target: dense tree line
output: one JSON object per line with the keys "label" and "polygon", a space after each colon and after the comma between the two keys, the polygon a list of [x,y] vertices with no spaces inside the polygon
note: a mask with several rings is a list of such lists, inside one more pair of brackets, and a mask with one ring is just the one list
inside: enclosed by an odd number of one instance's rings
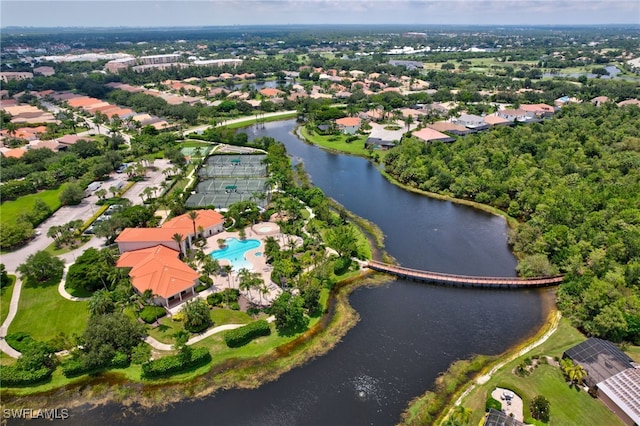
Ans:
{"label": "dense tree line", "polygon": [[409,138],[390,152],[384,161],[386,170],[402,183],[422,189],[495,206],[520,220],[521,224],[511,231],[510,241],[520,258],[519,269],[524,276],[558,272],[566,273],[566,281],[558,290],[558,305],[575,324],[590,334],[618,341],[640,341],[640,109],[634,106],[618,108],[612,104],[597,108],[590,104],[567,106],[554,118],[543,123],[498,129],[462,138],[452,144],[426,144]]}

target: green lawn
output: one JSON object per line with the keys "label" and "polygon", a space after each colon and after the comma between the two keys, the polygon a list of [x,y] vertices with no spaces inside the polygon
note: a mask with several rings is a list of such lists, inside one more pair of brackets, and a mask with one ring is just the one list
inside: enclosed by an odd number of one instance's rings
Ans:
{"label": "green lawn", "polygon": [[33,287],[23,283],[18,310],[15,318],[9,328],[8,333],[23,332],[30,334],[35,340],[46,341],[51,339],[62,333],[68,336],[75,334],[80,335],[85,329],[88,317],[87,302],[68,301],[58,294],[57,284],[50,285],[45,287]]}
{"label": "green lawn", "polygon": [[[237,123],[225,124],[224,128],[235,129],[246,127],[255,124],[256,120],[255,115],[251,116],[245,118],[247,119]],[[284,120],[297,117],[297,113],[290,113],[288,114],[283,114],[271,117],[260,118],[260,122],[268,122]]]}
{"label": "green lawn", "polygon": [[[160,326],[149,329],[149,335],[161,342],[169,344],[174,343],[173,335],[178,331],[183,329],[182,322],[172,320],[170,317],[166,316],[159,320]],[[219,308],[213,308],[210,315],[215,327],[226,324],[245,324],[251,322],[253,319],[247,314],[245,312]]]}
{"label": "green lawn", "polygon": [[640,363],[640,346],[629,346],[629,347],[625,349],[625,351],[636,363]]}
{"label": "green lawn", "polygon": [[0,324],[2,324],[5,320],[8,315],[9,307],[13,292],[16,277],[13,275],[9,275],[9,279],[11,280],[10,284],[0,289]]}
{"label": "green lawn", "polygon": [[5,201],[0,204],[0,217],[2,218],[2,222],[6,223],[15,224],[17,219],[21,213],[32,211],[36,199],[40,199],[46,203],[53,211],[57,210],[61,205],[59,198],[60,193],[64,187],[64,185],[60,185],[57,189],[45,190],[39,192],[35,194],[29,194],[12,201]]}
{"label": "green lawn", "polygon": [[[550,424],[557,425],[596,424],[601,425],[622,425],[621,421],[612,413],[608,410],[602,402],[591,397],[587,392],[570,388],[564,379],[559,367],[543,363],[537,366],[529,376],[521,377],[513,373],[514,368],[523,361],[524,357],[541,356],[561,357],[565,350],[586,339],[582,334],[572,327],[566,319],[562,319],[557,331],[544,343],[524,356],[516,359],[503,367],[485,384],[477,387],[462,401],[462,405],[473,410],[473,414],[470,424],[478,424],[484,414],[484,406],[487,395],[497,386],[504,387],[514,390],[523,399],[525,406],[537,395],[542,395],[549,400],[551,409]],[[525,407],[525,420],[529,414]]]}
{"label": "green lawn", "polygon": [[[324,148],[361,156],[369,157],[369,151],[364,148],[364,143],[368,137],[367,135],[360,135],[358,140],[348,143],[346,141],[347,137],[352,135],[337,135],[339,136],[332,135],[328,136],[313,134],[309,132],[306,128],[302,127],[300,130],[303,137],[312,143],[320,146]],[[338,140],[329,140],[337,137]]]}

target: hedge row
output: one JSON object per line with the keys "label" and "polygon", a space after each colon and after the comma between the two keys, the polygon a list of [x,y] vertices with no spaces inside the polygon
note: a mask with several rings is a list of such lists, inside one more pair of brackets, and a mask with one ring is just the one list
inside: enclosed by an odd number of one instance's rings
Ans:
{"label": "hedge row", "polygon": [[0,381],[3,387],[8,386],[22,386],[35,384],[49,379],[53,371],[53,370],[47,368],[43,368],[36,370],[23,370],[13,366],[3,366],[0,370]]}
{"label": "hedge row", "polygon": [[142,365],[142,376],[145,378],[154,378],[172,375],[188,369],[198,367],[206,364],[210,362],[212,358],[209,352],[206,348],[196,348],[191,351],[191,355],[189,360],[185,360],[183,355],[179,354],[176,355],[163,357],[156,360],[149,361],[143,364]]}
{"label": "hedge row", "polygon": [[129,358],[126,353],[116,352],[109,365],[108,366],[100,367],[88,366],[82,359],[74,358],[69,359],[62,363],[61,365],[64,376],[68,378],[76,377],[81,375],[95,373],[103,370],[107,368],[127,368],[130,364]]}
{"label": "hedge row", "polygon": [[269,324],[266,320],[259,320],[241,327],[225,332],[224,339],[227,346],[233,348],[242,346],[248,343],[252,340],[258,337],[270,335],[271,331]]}

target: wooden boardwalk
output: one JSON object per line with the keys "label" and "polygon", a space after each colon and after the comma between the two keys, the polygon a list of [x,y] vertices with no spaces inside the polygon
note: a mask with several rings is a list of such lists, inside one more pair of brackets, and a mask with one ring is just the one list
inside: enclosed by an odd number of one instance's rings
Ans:
{"label": "wooden boardwalk", "polygon": [[563,280],[563,275],[529,278],[505,277],[492,277],[457,275],[425,271],[402,267],[375,261],[369,261],[367,265],[370,269],[388,273],[405,279],[437,283],[447,285],[462,287],[489,288],[531,288],[555,286],[560,284]]}

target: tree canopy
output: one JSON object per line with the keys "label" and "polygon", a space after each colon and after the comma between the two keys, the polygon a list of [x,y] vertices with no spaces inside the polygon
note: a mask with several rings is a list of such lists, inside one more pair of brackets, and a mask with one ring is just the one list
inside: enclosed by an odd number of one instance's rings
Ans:
{"label": "tree canopy", "polygon": [[525,276],[560,272],[567,275],[558,292],[558,305],[574,324],[590,334],[616,341],[625,340],[640,343],[640,197],[640,109],[635,106],[617,107],[613,104],[597,107],[589,103],[564,107],[553,119],[524,126],[497,129],[460,138],[453,144],[436,143],[426,144],[410,138],[388,153],[384,160],[385,170],[402,183],[422,189],[495,206],[522,222],[510,232],[510,243],[520,259],[519,270]]}

